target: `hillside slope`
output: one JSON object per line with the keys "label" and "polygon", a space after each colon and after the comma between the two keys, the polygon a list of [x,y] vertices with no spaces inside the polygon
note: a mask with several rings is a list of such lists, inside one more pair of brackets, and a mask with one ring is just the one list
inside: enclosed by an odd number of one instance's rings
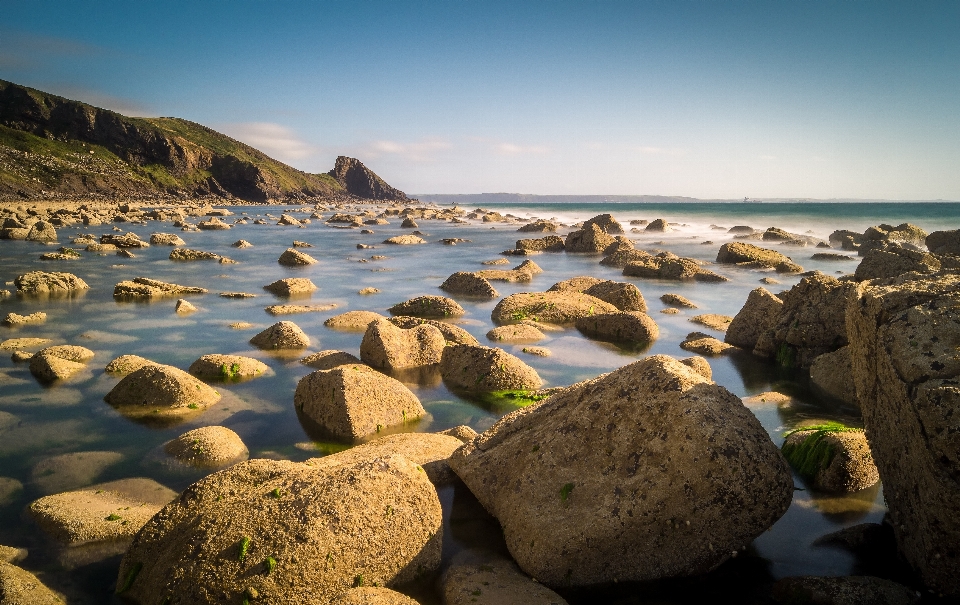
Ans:
{"label": "hillside slope", "polygon": [[[37,198],[48,194],[126,196],[131,195],[186,196],[213,195],[255,202],[278,201],[348,194],[366,198],[406,200],[405,194],[387,185],[358,161],[346,158],[353,167],[352,187],[342,175],[305,173],[275,160],[257,150],[205,126],[177,118],[135,118],[5,81],[0,80],[0,198]],[[358,186],[363,183],[382,183],[383,187]]]}

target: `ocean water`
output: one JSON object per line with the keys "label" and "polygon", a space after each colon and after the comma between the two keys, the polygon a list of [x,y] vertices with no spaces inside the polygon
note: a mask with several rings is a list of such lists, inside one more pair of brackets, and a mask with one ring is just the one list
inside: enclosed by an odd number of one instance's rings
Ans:
{"label": "ocean water", "polygon": [[[37,465],[51,456],[76,452],[115,452],[117,461],[70,483],[69,489],[126,477],[148,476],[179,492],[202,475],[176,474],[148,462],[151,451],[190,428],[219,424],[237,431],[255,457],[304,460],[339,448],[302,427],[292,405],[297,381],[311,371],[297,360],[310,352],[333,348],[358,354],[362,333],[326,329],[324,319],[349,310],[371,310],[387,315],[391,305],[422,294],[444,294],[437,288],[452,272],[478,270],[521,237],[515,224],[473,222],[465,225],[418,219],[427,245],[383,246],[382,240],[408,231],[393,217],[390,225],[371,227],[376,234],[329,227],[317,220],[303,228],[268,225],[238,225],[229,231],[181,232],[168,223],[117,224],[147,240],[152,232],[178,233],[189,247],[228,256],[239,264],[170,261],[168,245],[134,250],[135,259],[85,252],[78,261],[39,261],[40,254],[57,247],[0,239],[0,287],[13,290],[12,279],[30,270],[68,271],[81,277],[92,287],[76,296],[61,298],[10,297],[0,300],[0,314],[47,312],[46,323],[12,328],[0,325],[0,338],[41,337],[89,348],[97,353],[86,371],[54,385],[39,385],[24,363],[14,363],[6,350],[0,358],[0,410],[14,416],[0,427],[0,475],[24,486],[0,497],[0,544],[29,548],[30,556],[21,564],[80,603],[110,602],[119,559],[115,556],[75,565],[23,513],[28,503],[49,492]],[[565,204],[533,203],[483,206],[520,217],[555,218],[569,225],[608,211],[623,224],[637,247],[713,261],[731,226],[776,227],[825,239],[835,229],[858,230],[880,223],[913,223],[929,231],[960,228],[960,203],[867,204]],[[731,280],[720,284],[681,283],[623,277],[619,269],[598,265],[601,256],[546,253],[529,257],[545,270],[529,284],[494,283],[503,297],[516,292],[547,290],[553,283],[579,275],[633,282],[640,288],[660,329],[660,338],[645,349],[625,347],[587,339],[573,329],[549,333],[541,344],[553,352],[547,359],[524,354],[519,346],[497,344],[534,367],[549,386],[565,385],[616,369],[651,353],[690,357],[678,344],[693,330],[723,335],[689,321],[697,312],[735,315],[760,278],[774,274],[726,266],[710,267]],[[596,588],[563,593],[573,603],[692,602],[718,590],[738,590],[789,575],[837,575],[872,572],[866,563],[841,550],[812,544],[821,535],[861,522],[880,522],[885,511],[881,486],[842,498],[799,489],[788,512],[744,554],[696,581]],[[269,375],[245,382],[216,384],[224,399],[203,413],[178,424],[159,424],[126,418],[102,400],[119,379],[103,372],[104,365],[121,354],[134,354],[185,369],[198,357],[209,352],[257,357],[272,369]],[[762,405],[751,408],[776,443],[781,444],[784,432],[806,419],[838,419],[856,425],[857,412],[813,395],[803,372],[782,370],[745,352],[710,359],[715,381],[742,398],[774,389],[795,397],[793,406]],[[438,431],[464,423],[482,432],[510,409],[458,397],[433,375],[408,384],[430,414],[425,420],[401,430]],[[445,516],[444,559],[475,544],[503,550],[499,528],[462,485],[440,490]],[[116,282],[142,276],[211,290],[207,295],[185,295],[200,311],[181,318],[173,311],[177,296],[144,302],[118,301],[112,295]],[[290,301],[297,304],[336,303],[332,311],[273,317],[263,307],[284,302],[261,287],[283,277],[308,277],[320,288],[310,296]],[[294,321],[312,338],[311,348],[291,354],[263,353],[247,343],[257,332],[280,320]],[[453,321],[485,343],[495,301],[461,300],[468,314]],[[858,261],[818,262],[809,258],[817,249],[783,248],[801,266],[837,275],[854,271]],[[295,239],[315,245],[305,251],[321,262],[301,268],[281,267],[276,260]],[[660,218],[676,224],[668,234],[629,233],[629,220]],[[660,294],[683,294],[701,308],[661,315]],[[303,218],[293,207],[232,207],[252,218],[288,210]],[[113,233],[109,226],[59,229],[63,246],[79,233]],[[410,589],[422,603],[440,602],[430,585]],[[767,287],[775,292],[792,287],[800,277],[775,275],[783,283]],[[249,292],[256,298],[221,298],[218,292]],[[451,236],[471,240],[453,247],[438,242]],[[229,245],[240,238],[252,242],[253,248],[237,249]],[[380,294],[358,295],[364,287],[377,287]],[[248,321],[254,327],[238,330],[229,325]],[[374,250],[355,248],[360,243],[377,246]],[[508,257],[514,267],[524,257]]]}

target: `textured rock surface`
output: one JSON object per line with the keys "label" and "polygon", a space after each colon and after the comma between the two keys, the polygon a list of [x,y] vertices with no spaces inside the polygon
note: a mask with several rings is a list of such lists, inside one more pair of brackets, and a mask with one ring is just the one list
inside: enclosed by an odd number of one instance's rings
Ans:
{"label": "textured rock surface", "polygon": [[403,594],[387,588],[367,586],[351,589],[338,596],[331,601],[329,605],[420,605],[417,601]]}
{"label": "textured rock surface", "polygon": [[185,294],[201,294],[209,291],[200,287],[185,286],[139,277],[131,281],[123,281],[115,285],[114,297],[123,298],[148,298],[166,296],[173,296]]}
{"label": "textured rock surface", "polygon": [[365,331],[368,325],[373,321],[386,318],[377,312],[357,310],[358,311],[350,311],[331,317],[324,322],[324,325],[329,328],[354,331]]}
{"label": "textured rock surface", "polygon": [[726,343],[751,351],[754,349],[761,335],[774,326],[784,303],[776,296],[761,287],[751,291],[744,305],[727,327],[724,337]]}
{"label": "textured rock surface", "polygon": [[617,308],[611,304],[589,295],[577,292],[565,291],[549,291],[547,292],[519,293],[508,296],[498,303],[491,314],[493,322],[499,325],[517,322],[528,318],[545,323],[572,323],[578,319],[592,314],[616,312]]}
{"label": "textured rock surface", "polygon": [[67,602],[62,596],[48,588],[33,574],[12,564],[0,562],[0,601],[5,605],[62,605]]}
{"label": "textured rock surface", "polygon": [[796,576],[779,579],[773,586],[772,595],[774,601],[783,605],[913,605],[921,599],[914,590],[892,581],[870,576],[819,577],[815,576]]}
{"label": "textured rock surface", "polygon": [[451,345],[444,348],[440,365],[440,371],[445,383],[453,388],[476,392],[506,390],[530,390],[539,388],[542,384],[542,380],[535,370],[516,357],[500,349],[476,345]]}
{"label": "textured rock surface", "polygon": [[623,275],[653,279],[674,280],[693,280],[707,283],[727,281],[729,279],[704,268],[694,259],[678,257],[670,253],[662,253],[655,256],[650,256],[643,259],[632,261],[623,266]]}
{"label": "textured rock surface", "polygon": [[430,318],[455,317],[464,315],[465,311],[460,305],[450,298],[440,296],[429,295],[416,297],[393,306],[388,309],[391,314],[396,315]]}
{"label": "textured rock surface", "polygon": [[535,251],[559,252],[564,251],[565,247],[564,238],[554,235],[538,238],[519,239],[515,243],[515,248],[523,250]]}
{"label": "textured rock surface", "polygon": [[288,321],[281,321],[271,326],[250,339],[250,343],[258,348],[266,350],[287,349],[296,349],[305,348],[310,345],[310,339],[295,323]]}
{"label": "textured rock surface", "polygon": [[461,344],[479,344],[476,338],[462,328],[447,322],[423,318],[403,316],[395,316],[387,320],[398,327],[406,329],[412,328],[418,325],[430,325],[440,330],[446,341]]}
{"label": "textured rock surface", "polygon": [[278,264],[286,266],[302,266],[316,264],[318,261],[310,255],[299,251],[293,248],[289,248],[283,252],[278,259]]}
{"label": "textured rock surface", "polygon": [[110,404],[119,407],[141,408],[147,413],[156,408],[177,409],[181,410],[203,408],[216,403],[221,396],[213,389],[189,374],[175,367],[158,364],[144,366],[122,378],[104,398]]}
{"label": "textured rock surface", "polygon": [[203,469],[218,469],[247,459],[249,455],[249,450],[237,433],[223,426],[208,426],[191,430],[165,443],[162,447],[163,453],[181,465]]}
{"label": "textured rock surface", "polygon": [[402,235],[389,238],[383,242],[384,244],[401,245],[409,245],[426,244],[425,240],[415,235]]}
{"label": "textured rock surface", "polygon": [[656,340],[659,336],[659,329],[655,321],[646,313],[639,311],[619,311],[621,312],[603,313],[578,318],[575,325],[578,330],[586,335],[605,340],[646,343]]}
{"label": "textured rock surface", "polygon": [[391,370],[420,367],[439,363],[446,342],[442,333],[436,327],[426,324],[407,329],[403,329],[384,319],[378,319],[368,325],[360,346],[360,360],[373,367]]}
{"label": "textured rock surface", "polygon": [[400,382],[365,366],[341,366],[328,370],[320,370],[307,375],[299,381],[294,396],[295,407],[333,437],[353,441],[376,433],[385,428],[403,424],[421,417],[426,413],[416,396]]}
{"label": "textured rock surface", "polygon": [[232,379],[251,378],[263,376],[270,372],[270,368],[262,362],[253,358],[235,355],[210,354],[202,356],[192,363],[188,370],[193,375],[206,379]]}
{"label": "textured rock surface", "polygon": [[621,311],[632,311],[647,312],[647,306],[641,292],[637,286],[631,283],[606,280],[586,288],[583,293],[593,296],[611,304]]}
{"label": "textured rock surface", "polygon": [[847,324],[854,381],[868,439],[883,483],[884,493],[900,551],[919,572],[924,582],[935,590],[954,597],[960,596],[960,547],[960,424],[960,360],[955,353],[960,340],[960,275],[938,274],[931,276],[910,275],[875,285],[861,284],[847,306]]}
{"label": "textured rock surface", "polygon": [[933,272],[941,269],[941,261],[932,254],[916,250],[905,248],[897,244],[887,244],[867,250],[853,275],[858,282],[871,279],[895,277],[910,272]]}
{"label": "textured rock surface", "polygon": [[175,234],[161,233],[152,233],[149,242],[152,245],[182,246],[186,244],[184,240]]}
{"label": "textured rock surface", "polygon": [[508,414],[482,435],[453,454],[449,463],[489,512],[500,520],[510,553],[524,571],[547,585],[580,585],[700,574],[716,567],[768,528],[784,513],[792,500],[793,486],[789,468],[761,425],[736,396],[670,357],[654,356],[565,390],[543,402]]}
{"label": "textured rock surface", "polygon": [[273,282],[263,287],[266,290],[278,296],[289,296],[297,294],[306,294],[317,290],[317,286],[308,278],[285,278]]}
{"label": "textured rock surface", "polygon": [[792,448],[797,448],[810,438],[819,439],[819,443],[831,453],[829,461],[819,466],[815,473],[811,473],[804,477],[816,488],[823,491],[841,493],[859,491],[875,484],[879,481],[879,475],[864,432],[859,430],[846,430],[842,432],[829,432],[818,436],[816,430],[801,430],[791,433],[784,442],[783,449],[785,454]]}
{"label": "textured rock surface", "polygon": [[319,370],[328,370],[343,365],[358,364],[362,363],[359,358],[349,353],[336,350],[325,350],[307,356],[299,360],[301,364]]}
{"label": "textured rock surface", "polygon": [[[39,351],[30,358],[29,367],[31,374],[42,382],[51,382],[65,379],[83,370],[86,366],[78,360],[57,354],[55,350],[62,347],[49,347]],[[91,351],[91,355],[87,359],[93,356]]]}
{"label": "textured rock surface", "polygon": [[136,355],[123,355],[112,360],[105,366],[104,371],[109,373],[124,374],[128,374],[141,368],[147,365],[154,365],[155,362]]}
{"label": "textured rock surface", "polygon": [[434,487],[419,467],[399,455],[322,469],[288,461],[252,460],[204,478],[190,487],[141,529],[119,567],[118,587],[126,587],[128,576],[133,578],[123,595],[137,604],[152,604],[170,594],[189,603],[241,602],[250,588],[279,605],[326,602],[350,589],[362,575],[363,583],[389,587],[412,579],[439,566],[442,536],[441,509]]}
{"label": "textured rock surface", "polygon": [[813,385],[832,397],[849,404],[858,406],[855,387],[852,378],[852,362],[850,358],[850,349],[848,345],[830,353],[826,353],[815,358],[810,367],[810,379]]}
{"label": "textured rock surface", "polygon": [[672,293],[668,293],[661,295],[660,300],[665,304],[673,306],[693,309],[698,308],[697,305],[688,299],[680,295]]}
{"label": "textured rock surface", "polygon": [[925,244],[930,252],[936,254],[941,254],[960,255],[960,230],[951,230],[947,231],[935,231],[930,233],[925,240]]}
{"label": "textured rock surface", "polygon": [[537,342],[546,338],[546,335],[536,327],[524,324],[510,324],[512,325],[501,326],[488,331],[486,335],[489,340],[503,342],[524,342],[528,343]]}
{"label": "textured rock surface", "polygon": [[760,268],[764,267],[774,269],[779,273],[803,272],[803,268],[788,257],[776,251],[741,242],[730,242],[721,246],[716,261],[720,263],[746,264]]}
{"label": "textured rock surface", "polygon": [[554,592],[523,574],[514,562],[507,558],[490,552],[475,550],[464,550],[455,555],[440,582],[444,605],[566,605],[567,601]]}
{"label": "textured rock surface", "polygon": [[83,280],[73,274],[60,272],[47,272],[33,271],[16,277],[14,282],[18,291],[25,294],[56,294],[88,289],[89,287]]}
{"label": "textured rock surface", "polygon": [[586,225],[580,230],[572,232],[566,237],[564,244],[566,252],[599,254],[616,241],[614,237],[608,234],[595,224]]}
{"label": "textured rock surface", "polygon": [[474,296],[486,298],[498,298],[499,294],[495,288],[490,284],[488,280],[471,272],[458,272],[451,275],[440,285],[440,289],[455,295]]}

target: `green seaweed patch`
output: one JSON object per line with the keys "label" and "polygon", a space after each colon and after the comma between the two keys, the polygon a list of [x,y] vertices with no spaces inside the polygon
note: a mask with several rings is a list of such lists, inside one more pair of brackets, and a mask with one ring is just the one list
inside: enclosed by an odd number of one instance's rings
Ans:
{"label": "green seaweed patch", "polygon": [[249,547],[251,542],[251,538],[245,536],[241,538],[239,544],[238,561],[243,563],[247,555]]}
{"label": "green seaweed patch", "polygon": [[838,422],[829,422],[822,424],[800,427],[785,433],[783,437],[788,438],[795,433],[802,432],[811,432],[800,443],[792,443],[785,441],[782,447],[782,452],[785,458],[801,477],[812,480],[820,471],[829,467],[836,453],[836,448],[824,439],[827,435],[837,433],[858,431],[862,429],[850,427]]}
{"label": "green seaweed patch", "polygon": [[117,594],[121,594],[129,590],[132,586],[143,566],[142,562],[136,562],[130,569],[125,577],[124,581],[117,591]]}
{"label": "green seaweed patch", "polygon": [[792,368],[797,366],[796,349],[792,346],[786,343],[781,343],[777,348],[775,358],[776,362],[779,366]]}
{"label": "green seaweed patch", "polygon": [[505,413],[528,406],[546,399],[548,395],[535,392],[537,391],[516,390],[503,390],[499,391],[492,391],[480,393],[468,394],[467,398],[474,400],[481,404],[491,411],[498,413]]}
{"label": "green seaweed patch", "polygon": [[350,449],[353,445],[334,441],[314,441],[313,444],[316,450],[323,456],[335,454]]}

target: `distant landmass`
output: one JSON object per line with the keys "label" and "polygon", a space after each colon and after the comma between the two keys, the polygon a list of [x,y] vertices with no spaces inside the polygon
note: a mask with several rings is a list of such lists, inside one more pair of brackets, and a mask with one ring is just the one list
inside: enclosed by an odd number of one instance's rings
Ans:
{"label": "distant landmass", "polygon": [[256,149],[202,125],[178,118],[134,118],[0,79],[0,199],[35,199],[54,196],[159,197],[215,196],[260,203],[283,202],[321,197],[353,197],[382,200],[408,200],[406,194],[390,186],[356,159],[340,156],[330,173],[318,174],[303,172],[271,158]]}
{"label": "distant landmass", "polygon": [[420,201],[451,205],[470,206],[493,204],[501,205],[518,204],[607,204],[614,203],[635,204],[639,203],[654,204],[685,203],[776,203],[780,204],[829,203],[957,203],[952,200],[905,200],[838,198],[825,199],[807,198],[759,198],[711,199],[676,196],[648,195],[551,195],[508,193],[496,193],[464,194],[416,194],[415,197]]}

